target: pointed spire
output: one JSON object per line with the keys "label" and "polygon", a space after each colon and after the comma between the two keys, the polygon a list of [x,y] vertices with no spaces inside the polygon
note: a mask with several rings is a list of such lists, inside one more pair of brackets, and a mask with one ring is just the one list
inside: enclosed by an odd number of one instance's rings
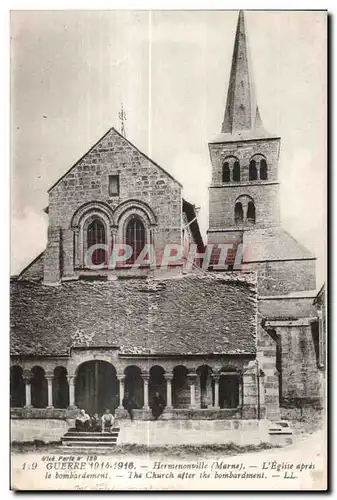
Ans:
{"label": "pointed spire", "polygon": [[262,123],[255,100],[248,50],[247,37],[245,27],[244,13],[240,10],[238,19],[234,47],[230,77],[225,112],[221,132],[224,133],[234,134],[255,129],[258,124],[259,128],[263,127]]}

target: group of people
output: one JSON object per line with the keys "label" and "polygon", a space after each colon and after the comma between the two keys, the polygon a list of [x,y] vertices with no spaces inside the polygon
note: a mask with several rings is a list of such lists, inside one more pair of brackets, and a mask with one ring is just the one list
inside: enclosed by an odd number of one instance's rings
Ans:
{"label": "group of people", "polygon": [[[110,409],[106,409],[101,417],[96,413],[92,416],[86,413],[85,409],[81,409],[75,420],[75,427],[78,432],[112,432],[114,426],[115,418]],[[154,419],[157,420],[163,412],[165,405],[163,398],[158,391],[156,392],[152,400],[151,408]],[[132,396],[127,392],[126,392],[122,402],[123,406],[129,414],[131,422],[134,420],[134,409],[140,408],[134,396]]]}
{"label": "group of people", "polygon": [[[151,406],[152,414],[156,421],[164,411],[165,405],[163,398],[157,390],[152,398],[152,402]],[[134,411],[132,410],[139,408],[139,406],[134,396],[130,396],[129,392],[126,392],[122,403],[124,408],[128,411],[131,422],[134,418]]]}
{"label": "group of people", "polygon": [[104,413],[100,418],[97,412],[93,416],[89,416],[84,409],[81,409],[79,415],[76,417],[75,422],[76,431],[81,432],[112,432],[114,425],[115,417],[110,411],[110,409],[106,409]]}

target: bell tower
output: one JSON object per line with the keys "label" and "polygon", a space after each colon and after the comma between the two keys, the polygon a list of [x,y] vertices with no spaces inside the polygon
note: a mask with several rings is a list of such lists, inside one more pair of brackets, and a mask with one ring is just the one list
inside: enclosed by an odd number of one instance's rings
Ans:
{"label": "bell tower", "polygon": [[[267,418],[279,418],[279,402],[298,400],[317,400],[319,392],[319,379],[311,323],[316,314],[313,304],[316,292],[315,257],[300,243],[282,227],[280,220],[278,171],[280,138],[266,131],[263,125],[257,104],[250,62],[244,15],[241,10],[238,18],[226,104],[220,133],[208,144],[212,168],[212,180],[209,189],[209,216],[208,245],[214,245],[210,270],[225,271],[234,269],[237,263],[242,271],[255,272],[257,277],[258,309],[265,326],[258,324],[257,345],[257,360],[265,375],[264,382],[269,385],[265,397],[268,402]],[[218,263],[220,254],[219,245],[225,245],[232,250],[227,253],[226,267]],[[237,250],[241,244],[242,252]]]}
{"label": "bell tower", "polygon": [[[237,248],[240,243],[243,249],[242,264],[245,270],[254,270],[258,272],[258,291],[263,296],[277,296],[307,290],[314,290],[316,286],[315,273],[315,257],[281,226],[280,219],[278,172],[280,138],[266,131],[262,122],[256,98],[249,54],[244,15],[240,10],[237,24],[228,91],[221,131],[209,144],[209,149],[212,168],[212,182],[209,188],[209,215],[208,244],[228,245],[233,249],[227,256],[227,263],[232,269]],[[216,245],[213,262],[216,262]]]}
{"label": "bell tower", "polygon": [[244,232],[276,227],[280,225],[279,206],[278,164],[280,143],[280,138],[266,131],[263,125],[258,108],[253,81],[246,32],[244,14],[240,11],[237,24],[227,98],[221,131],[209,144],[209,149],[212,168],[212,182],[209,188],[209,220],[208,243],[222,243],[243,242]]}

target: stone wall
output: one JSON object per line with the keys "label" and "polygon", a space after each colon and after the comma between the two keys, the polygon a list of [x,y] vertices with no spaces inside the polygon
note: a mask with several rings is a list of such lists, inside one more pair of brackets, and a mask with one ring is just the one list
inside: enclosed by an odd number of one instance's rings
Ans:
{"label": "stone wall", "polygon": [[43,272],[44,282],[58,283],[61,277],[63,268],[62,257],[62,248],[61,243],[62,233],[60,227],[56,226],[49,225],[48,230],[48,240],[47,247],[43,255]]}
{"label": "stone wall", "polygon": [[11,442],[16,441],[24,442],[37,440],[41,440],[47,443],[60,440],[63,435],[67,432],[69,426],[67,420],[45,419],[11,419]]}
{"label": "stone wall", "polygon": [[[145,421],[140,420],[132,422],[123,420],[118,423],[120,430],[118,441],[118,445],[129,444],[134,444],[150,446],[170,445],[217,444],[234,443],[238,445],[258,444],[262,442],[270,442],[268,431],[269,422],[265,420],[171,420]],[[11,442],[16,441],[24,442],[38,440],[46,442],[59,441],[66,432],[73,422],[54,420],[30,420],[12,420],[11,425]]]}
{"label": "stone wall", "polygon": [[[247,195],[253,198],[256,211],[256,227],[270,227],[279,225],[279,186],[277,180],[279,149],[279,139],[270,139],[272,140],[244,141],[230,143],[209,145],[212,168],[212,184],[210,188],[209,223],[209,229],[235,228],[234,213],[235,200],[241,195]],[[249,181],[249,164],[251,157],[257,153],[265,155],[268,168],[268,181]],[[234,182],[222,183],[222,166],[227,156],[234,156],[240,161],[241,178],[240,182]]]}
{"label": "stone wall", "polygon": [[281,405],[304,406],[308,404],[315,404],[320,405],[321,387],[321,375],[317,365],[317,360],[313,338],[310,324],[300,324],[297,326],[280,326],[276,328],[277,333],[280,338],[281,345],[282,367],[281,396]]}
{"label": "stone wall", "polygon": [[260,385],[261,391],[262,393],[264,389],[264,405],[266,409],[266,418],[273,420],[277,420],[280,418],[279,397],[279,374],[277,368],[276,352],[277,348],[276,338],[273,338],[261,325],[261,317],[259,314],[259,320],[257,338],[257,359],[259,368],[263,371],[264,375]]}
{"label": "stone wall", "polygon": [[[49,220],[51,226],[69,227],[72,216],[79,207],[89,201],[105,202],[114,210],[121,202],[131,199],[136,199],[147,203],[158,217],[158,240],[176,242],[180,243],[181,215],[181,185],[167,173],[145,156],[123,137],[112,129],[107,135],[76,164],[49,192]],[[119,196],[109,196],[109,175],[119,175]]]}
{"label": "stone wall", "polygon": [[264,318],[277,318],[281,319],[314,317],[316,316],[316,311],[311,298],[295,298],[297,297],[289,298],[274,298],[264,298],[259,300],[259,311]]}
{"label": "stone wall", "polygon": [[210,143],[209,146],[210,155],[212,166],[212,184],[222,184],[222,167],[226,157],[233,156],[239,160],[241,173],[241,182],[249,181],[249,163],[251,158],[256,154],[261,154],[265,156],[268,168],[268,181],[277,181],[278,175],[278,166],[280,142],[279,139],[264,139],[266,140],[244,141],[225,143]]}
{"label": "stone wall", "polygon": [[[248,195],[254,200],[256,215],[256,219],[255,228],[260,228],[278,226],[279,222],[279,210],[278,201],[279,185],[276,183],[264,182],[264,184],[247,183],[244,185],[240,184],[231,186],[211,186],[209,189],[209,196],[210,200],[209,205],[209,228],[213,230],[218,229],[235,228],[239,229],[243,227],[241,223],[240,225],[235,224],[234,211],[236,199],[242,195]],[[246,228],[251,228],[251,225],[247,225]]]}
{"label": "stone wall", "polygon": [[[315,259],[304,259],[302,260],[292,260],[270,261],[266,261],[254,263],[250,263],[244,267],[250,271],[256,271],[258,278],[258,292],[260,296],[282,295],[299,291],[316,289],[316,284]],[[315,295],[313,294],[311,304]]]}
{"label": "stone wall", "polygon": [[[197,408],[193,409],[189,408],[182,409],[173,408],[175,409],[167,409],[166,407],[160,417],[160,421],[185,420],[241,420],[243,411],[242,407],[230,409],[213,409],[215,408],[203,409]],[[141,409],[134,409],[134,421],[154,421],[151,409],[147,410]],[[126,410],[117,408],[115,412],[115,416],[118,422],[125,420],[130,420],[130,416]]]}
{"label": "stone wall", "polygon": [[[77,210],[83,205],[90,202],[104,203],[113,211],[122,203],[128,200],[137,200],[148,205],[157,219],[157,223],[153,229],[153,242],[156,247],[163,248],[166,243],[181,243],[181,222],[182,210],[181,185],[160,167],[154,163],[123,137],[112,128],[84,157],[49,190],[49,223],[50,231],[61,230],[62,251],[67,274],[71,274],[71,267],[69,263],[73,258],[74,236],[70,230],[72,218]],[[109,175],[119,175],[119,194],[115,196],[109,196]],[[47,254],[45,261],[47,275],[55,273],[52,269],[55,265],[56,253],[47,249]]]}
{"label": "stone wall", "polygon": [[155,422],[137,421],[133,422],[127,421],[122,421],[118,442],[120,444],[132,443],[153,446],[163,445],[222,444],[232,442],[239,445],[257,444],[269,441],[268,428],[269,422],[266,420],[168,420],[159,420]]}

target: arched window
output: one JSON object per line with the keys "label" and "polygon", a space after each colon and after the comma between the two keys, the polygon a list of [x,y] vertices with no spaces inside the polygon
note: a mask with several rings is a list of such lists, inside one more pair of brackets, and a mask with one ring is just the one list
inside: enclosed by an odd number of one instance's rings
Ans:
{"label": "arched window", "polygon": [[268,179],[267,164],[265,159],[261,159],[260,164],[260,180],[266,180]]}
{"label": "arched window", "polygon": [[247,222],[250,223],[255,223],[255,206],[253,202],[251,201],[248,202],[247,213]]}
{"label": "arched window", "polygon": [[126,244],[132,247],[132,255],[128,261],[128,263],[134,263],[140,254],[144,247],[146,243],[146,233],[145,228],[143,223],[139,217],[133,216],[129,221],[126,228]]}
{"label": "arched window", "polygon": [[226,162],[223,164],[222,177],[222,182],[229,182],[230,180],[230,171],[229,164],[230,163]]}
{"label": "arched window", "polygon": [[235,205],[235,223],[239,223],[243,222],[243,208],[241,202],[237,202]]}
{"label": "arched window", "polygon": [[[96,218],[88,225],[87,231],[87,250],[94,245],[101,244],[106,244],[106,234],[105,227],[103,223],[100,219]],[[93,252],[92,257],[92,264],[99,265],[105,263],[105,249],[98,249]]]}
{"label": "arched window", "polygon": [[233,181],[238,182],[240,181],[240,165],[238,161],[236,161],[234,162],[233,173]]}
{"label": "arched window", "polygon": [[249,169],[249,180],[257,180],[257,173],[256,162],[255,160],[251,160],[250,162]]}

